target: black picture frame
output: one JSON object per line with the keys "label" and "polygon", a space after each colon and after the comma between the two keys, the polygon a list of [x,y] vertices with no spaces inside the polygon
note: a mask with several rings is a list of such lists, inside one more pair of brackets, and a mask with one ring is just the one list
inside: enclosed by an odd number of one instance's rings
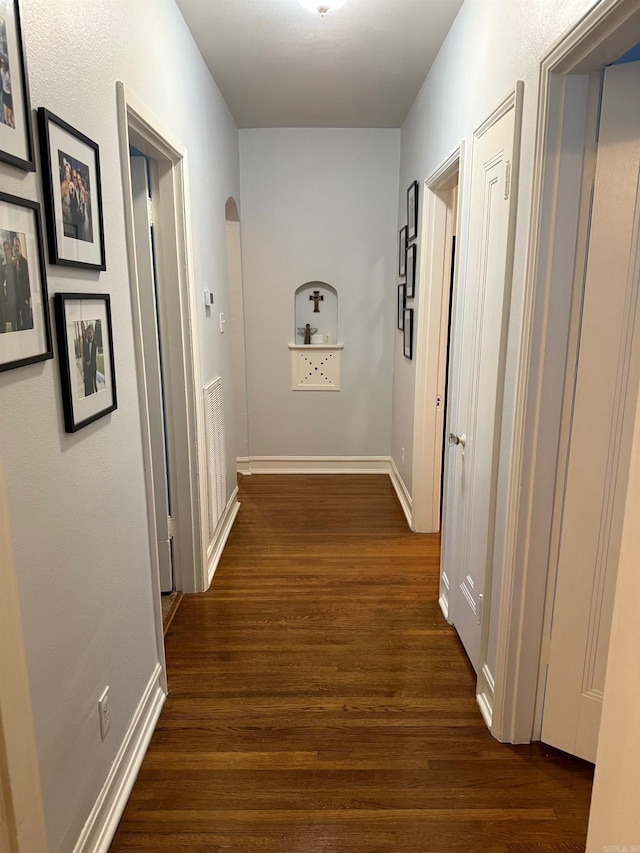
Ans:
{"label": "black picture frame", "polygon": [[407,238],[409,243],[417,238],[418,204],[418,182],[414,181],[409,187],[407,191],[407,227],[408,231]]}
{"label": "black picture frame", "polygon": [[[3,104],[0,108],[0,160],[24,171],[36,171],[33,147],[32,121],[28,77],[21,23],[19,0],[5,0],[0,11],[0,90]],[[8,100],[5,93],[5,86],[8,87]]]}
{"label": "black picture frame", "polygon": [[54,297],[58,349],[65,428],[67,432],[73,433],[117,409],[117,399],[110,298],[109,294],[74,293],[58,292]]}
{"label": "black picture frame", "polygon": [[407,237],[407,225],[400,229],[398,247],[398,274],[400,278],[404,278],[406,274],[406,259]]}
{"label": "black picture frame", "polygon": [[36,202],[0,192],[0,372],[52,358],[53,354],[47,286],[43,247],[40,205]]}
{"label": "black picture frame", "polygon": [[51,264],[105,271],[106,265],[100,168],[99,146],[85,135],[41,106],[38,110],[38,123],[49,253],[49,260]]}
{"label": "black picture frame", "polygon": [[411,308],[405,308],[404,312],[403,349],[404,355],[407,359],[412,360],[413,354],[413,322],[414,310]]}
{"label": "black picture frame", "polygon": [[404,312],[406,305],[406,284],[403,283],[398,285],[397,304],[397,327],[399,331],[404,331]]}
{"label": "black picture frame", "polygon": [[415,296],[416,264],[416,243],[407,246],[406,259],[406,299],[413,299]]}

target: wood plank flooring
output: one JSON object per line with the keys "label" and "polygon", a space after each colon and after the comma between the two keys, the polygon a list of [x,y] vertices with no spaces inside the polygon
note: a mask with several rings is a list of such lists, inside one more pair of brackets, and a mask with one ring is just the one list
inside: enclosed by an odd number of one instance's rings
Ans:
{"label": "wood plank flooring", "polygon": [[439,537],[410,534],[387,476],[278,476],[243,477],[240,490],[242,506],[209,593],[184,598],[166,637],[170,695],[110,851],[276,853],[577,853],[584,850],[592,776],[592,766],[542,745],[513,746],[496,743],[484,726],[474,696],[475,677],[454,631],[443,618],[437,605]]}

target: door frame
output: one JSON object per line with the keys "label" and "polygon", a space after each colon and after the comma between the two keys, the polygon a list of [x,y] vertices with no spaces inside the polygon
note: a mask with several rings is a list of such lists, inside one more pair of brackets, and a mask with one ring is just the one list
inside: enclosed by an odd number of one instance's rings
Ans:
{"label": "door frame", "polygon": [[573,286],[563,289],[560,283],[579,280],[586,261],[585,231],[580,220],[585,148],[589,157],[588,134],[589,74],[614,60],[640,40],[640,10],[636,0],[600,0],[546,52],[539,65],[539,86],[529,238],[515,402],[513,458],[508,480],[504,530],[500,543],[503,571],[498,610],[498,638],[494,704],[490,730],[498,740],[523,743],[540,736],[536,700],[545,658],[544,635],[546,592],[553,579],[549,571],[556,470],[562,450],[561,429],[565,371],[570,356]]}
{"label": "door frame", "polygon": [[131,143],[157,164],[158,185],[155,189],[156,217],[162,236],[162,248],[157,254],[158,290],[171,306],[167,322],[169,360],[164,372],[167,388],[167,426],[170,468],[172,476],[173,506],[179,508],[174,519],[178,534],[175,585],[178,590],[188,593],[205,591],[209,585],[203,548],[207,501],[200,491],[206,482],[204,439],[204,415],[202,403],[198,342],[196,321],[197,311],[192,258],[187,151],[162,128],[151,113],[120,83],[116,85],[128,261],[129,265],[136,362],[141,418],[157,641],[160,658],[164,669],[164,653],[151,448],[149,422],[150,412],[146,368],[142,344],[143,329],[139,279],[137,272],[133,223],[133,203],[129,162]]}
{"label": "door frame", "polygon": [[[437,399],[440,394],[444,404],[444,391],[447,351],[449,343],[449,298],[451,282],[451,238],[454,232],[459,236],[461,224],[461,200],[465,145],[463,141],[424,182],[423,220],[420,243],[421,247],[419,297],[423,306],[418,313],[416,340],[415,386],[417,390],[413,429],[412,481],[414,485],[412,497],[412,530],[423,533],[434,533],[440,530],[440,494],[444,486],[441,463],[444,427],[442,412],[438,412]],[[455,226],[448,205],[448,198],[457,177],[458,191]],[[460,264],[455,265],[453,286],[454,304]],[[448,595],[440,603],[446,617],[448,608]]]}
{"label": "door frame", "polygon": [[225,240],[227,267],[227,282],[229,297],[229,324],[231,347],[231,362],[233,381],[233,412],[236,435],[233,447],[235,452],[236,472],[251,476],[248,413],[245,324],[244,315],[244,297],[241,244],[241,223],[237,203],[234,197],[230,195],[225,205]]}

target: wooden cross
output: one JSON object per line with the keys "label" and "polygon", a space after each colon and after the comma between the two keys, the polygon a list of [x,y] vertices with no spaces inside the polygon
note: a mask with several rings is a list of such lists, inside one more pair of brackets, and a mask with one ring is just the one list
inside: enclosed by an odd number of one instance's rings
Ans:
{"label": "wooden cross", "polygon": [[324,300],[324,296],[320,294],[320,290],[314,290],[312,295],[308,298],[314,302],[314,306],[313,313],[319,313],[319,302]]}

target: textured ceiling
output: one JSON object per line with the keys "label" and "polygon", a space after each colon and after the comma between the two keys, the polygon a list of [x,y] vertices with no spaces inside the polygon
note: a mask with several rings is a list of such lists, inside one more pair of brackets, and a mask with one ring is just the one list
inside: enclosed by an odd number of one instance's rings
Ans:
{"label": "textured ceiling", "polygon": [[463,0],[349,0],[343,7],[323,17],[302,7],[296,0],[176,0],[239,127],[397,127],[401,126],[459,9]]}

